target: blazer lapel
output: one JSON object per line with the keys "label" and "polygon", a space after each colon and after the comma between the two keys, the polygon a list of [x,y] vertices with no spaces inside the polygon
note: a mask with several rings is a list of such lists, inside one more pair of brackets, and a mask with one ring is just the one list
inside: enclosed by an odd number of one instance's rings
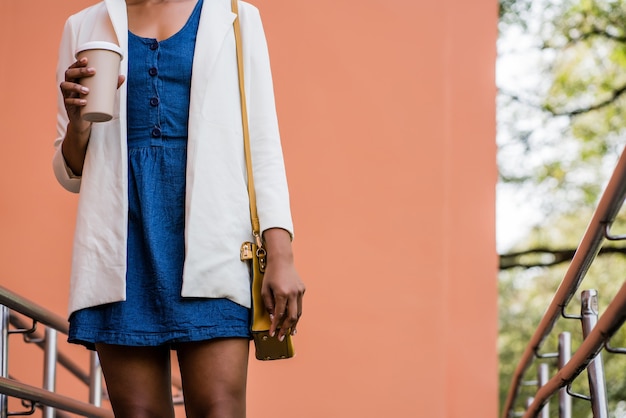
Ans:
{"label": "blazer lapel", "polygon": [[[230,9],[230,1],[224,0],[204,0],[197,36],[194,57],[192,76],[192,102],[199,98],[198,104],[203,102],[204,95],[211,71],[215,64],[223,43],[228,32],[232,29],[234,20],[236,16]],[[200,93],[200,97],[194,97],[194,92]]]}
{"label": "blazer lapel", "polygon": [[[126,4],[124,0],[104,0],[114,30],[117,37],[117,40],[124,53],[123,61],[127,59],[128,51],[128,22]],[[122,64],[121,69],[122,73],[126,75],[127,66]]]}

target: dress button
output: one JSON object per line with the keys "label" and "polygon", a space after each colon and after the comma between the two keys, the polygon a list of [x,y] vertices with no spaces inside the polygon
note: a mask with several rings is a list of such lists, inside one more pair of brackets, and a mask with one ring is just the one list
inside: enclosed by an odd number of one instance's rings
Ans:
{"label": "dress button", "polygon": [[154,97],[150,99],[150,105],[154,107],[159,105],[159,98],[155,97]]}
{"label": "dress button", "polygon": [[155,67],[151,67],[148,71],[149,75],[152,76],[156,76],[158,73],[158,69]]}
{"label": "dress button", "polygon": [[154,50],[158,49],[158,47],[159,45],[157,41],[155,41],[151,43],[149,47],[150,47],[150,49],[154,51]]}
{"label": "dress button", "polygon": [[154,138],[158,138],[161,137],[162,133],[160,128],[156,127],[154,128],[153,128],[151,132],[151,136]]}

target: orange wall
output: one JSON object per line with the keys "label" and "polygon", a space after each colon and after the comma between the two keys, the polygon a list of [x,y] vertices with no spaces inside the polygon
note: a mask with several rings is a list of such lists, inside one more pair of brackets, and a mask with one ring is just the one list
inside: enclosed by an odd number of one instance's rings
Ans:
{"label": "orange wall", "polygon": [[[299,269],[308,286],[304,315],[296,342],[299,355],[294,360],[268,364],[253,362],[250,369],[249,416],[254,418],[277,417],[495,417],[497,413],[497,301],[495,231],[495,57],[497,2],[493,0],[390,1],[386,0],[344,1],[256,0],[264,19],[271,55],[296,227],[295,250]],[[76,198],[56,184],[51,168],[55,130],[55,56],[65,16],[95,1],[1,0],[0,5],[0,126],[4,127],[0,157],[0,283],[64,316]],[[12,340],[10,373],[39,384],[39,373],[19,361],[23,346]]]}

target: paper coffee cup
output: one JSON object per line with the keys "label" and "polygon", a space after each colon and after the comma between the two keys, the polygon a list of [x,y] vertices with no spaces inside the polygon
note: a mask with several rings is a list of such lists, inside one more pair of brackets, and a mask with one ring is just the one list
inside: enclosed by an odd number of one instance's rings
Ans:
{"label": "paper coffee cup", "polygon": [[88,62],[88,67],[93,67],[96,71],[95,75],[81,79],[80,84],[89,88],[89,94],[85,96],[87,101],[80,114],[84,120],[92,122],[104,122],[112,119],[114,110],[120,64],[122,57],[122,52],[120,47],[114,43],[101,41],[93,41],[81,45],[77,50],[75,55],[77,60],[87,56]]}

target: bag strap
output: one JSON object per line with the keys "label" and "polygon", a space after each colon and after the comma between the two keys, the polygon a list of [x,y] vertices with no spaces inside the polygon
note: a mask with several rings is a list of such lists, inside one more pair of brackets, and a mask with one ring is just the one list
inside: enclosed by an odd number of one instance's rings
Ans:
{"label": "bag strap", "polygon": [[238,70],[238,74],[240,95],[244,144],[244,150],[248,180],[248,193],[249,197],[252,231],[258,246],[261,247],[260,230],[260,224],[257,211],[256,202],[256,194],[254,184],[253,168],[251,157],[251,152],[247,106],[245,91],[241,29],[238,10],[238,0],[231,0],[232,11],[237,15],[233,23],[234,29]]}

